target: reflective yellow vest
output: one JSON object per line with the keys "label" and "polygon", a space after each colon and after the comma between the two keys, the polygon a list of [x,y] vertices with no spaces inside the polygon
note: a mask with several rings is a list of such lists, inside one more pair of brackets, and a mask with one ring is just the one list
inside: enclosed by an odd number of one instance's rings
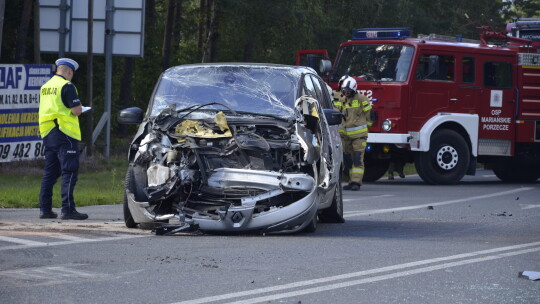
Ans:
{"label": "reflective yellow vest", "polygon": [[59,126],[60,131],[71,137],[80,141],[81,139],[81,134],[78,116],[73,115],[70,108],[67,108],[62,101],[61,96],[62,89],[69,81],[60,76],[56,75],[41,87],[39,113],[39,126],[41,137],[44,138],[55,126],[54,120],[56,119]]}

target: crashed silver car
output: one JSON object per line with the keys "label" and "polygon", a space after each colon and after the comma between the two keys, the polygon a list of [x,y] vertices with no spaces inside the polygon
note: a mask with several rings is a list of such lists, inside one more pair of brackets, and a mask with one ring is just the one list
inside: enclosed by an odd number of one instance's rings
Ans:
{"label": "crashed silver car", "polygon": [[136,107],[121,110],[118,119],[121,124],[141,124],[128,152],[129,166],[125,182],[124,215],[126,227],[148,226],[155,227],[163,234],[185,231],[218,232],[315,232],[317,221],[343,223],[343,206],[340,175],[342,160],[341,142],[337,127],[341,121],[341,114],[333,109],[329,92],[326,85],[311,68],[293,66],[262,64],[199,64],[173,67],[164,72],[156,85],[146,112]]}

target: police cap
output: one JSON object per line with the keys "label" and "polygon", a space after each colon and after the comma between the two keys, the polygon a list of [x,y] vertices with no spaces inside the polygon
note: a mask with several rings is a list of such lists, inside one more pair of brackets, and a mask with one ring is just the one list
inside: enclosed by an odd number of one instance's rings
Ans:
{"label": "police cap", "polygon": [[75,60],[68,58],[59,58],[61,59],[57,59],[55,63],[57,65],[55,66],[65,65],[69,67],[74,71],[75,71],[78,69],[79,65]]}

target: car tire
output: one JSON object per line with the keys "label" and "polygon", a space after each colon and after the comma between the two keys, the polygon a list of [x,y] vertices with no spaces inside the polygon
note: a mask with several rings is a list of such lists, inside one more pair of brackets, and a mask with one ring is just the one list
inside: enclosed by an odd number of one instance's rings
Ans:
{"label": "car tire", "polygon": [[129,209],[127,195],[127,190],[128,188],[132,188],[134,182],[133,177],[133,170],[131,166],[129,166],[126,174],[125,183],[124,195],[123,206],[124,221],[127,228],[135,228],[137,227],[137,223],[135,222]]}
{"label": "car tire", "polygon": [[317,215],[316,212],[312,219],[309,223],[302,231],[302,232],[307,233],[313,233],[316,231],[317,227]]}
{"label": "car tire", "polygon": [[418,152],[415,156],[415,165],[417,172],[422,179],[429,184],[447,185],[458,183],[464,176],[469,166],[470,158],[469,146],[463,137],[455,131],[447,129],[442,129],[434,132],[431,138],[430,149],[426,152]]}
{"label": "car tire", "polygon": [[319,220],[324,223],[344,223],[345,221],[343,215],[343,203],[342,188],[341,184],[342,180],[340,175],[333,197],[331,206],[327,208],[322,210],[319,214]]}

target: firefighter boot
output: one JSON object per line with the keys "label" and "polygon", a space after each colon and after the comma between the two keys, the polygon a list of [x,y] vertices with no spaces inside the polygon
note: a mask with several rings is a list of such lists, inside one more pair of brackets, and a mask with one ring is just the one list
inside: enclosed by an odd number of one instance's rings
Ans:
{"label": "firefighter boot", "polygon": [[355,182],[352,182],[347,185],[343,187],[343,191],[344,190],[359,191],[360,189],[360,184]]}

